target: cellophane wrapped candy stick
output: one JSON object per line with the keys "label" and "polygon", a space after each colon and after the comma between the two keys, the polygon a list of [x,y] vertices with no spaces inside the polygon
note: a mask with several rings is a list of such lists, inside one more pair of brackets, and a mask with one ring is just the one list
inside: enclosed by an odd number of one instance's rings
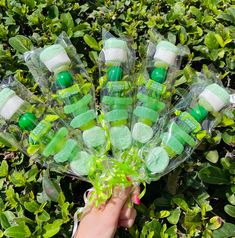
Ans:
{"label": "cellophane wrapped candy stick", "polygon": [[133,99],[134,85],[132,82],[132,76],[131,76],[133,65],[134,58],[131,50],[128,46],[127,41],[117,38],[111,36],[110,38],[104,39],[104,44],[103,49],[100,55],[100,64],[99,66],[101,78],[99,79],[105,82],[101,90],[101,107],[104,114],[105,121],[107,122],[109,129],[109,133],[112,150],[113,154],[117,154],[130,148],[132,142],[132,138],[130,129],[131,119],[133,107]]}
{"label": "cellophane wrapped candy stick", "polygon": [[[66,36],[61,35],[57,43],[48,47],[32,52],[26,54],[26,61],[29,68],[32,72],[36,81],[40,80],[39,85],[50,85],[52,93],[48,92],[46,93],[49,100],[53,100],[53,105],[58,108],[62,106],[63,107],[62,112],[66,115],[65,119],[73,129],[77,129],[82,132],[82,136],[84,144],[95,153],[102,154],[106,149],[106,137],[105,132],[97,122],[97,118],[95,105],[94,88],[92,83],[87,75],[74,47]],[[48,72],[47,77],[40,77],[40,71],[45,72],[45,66]],[[37,64],[39,67],[35,74],[35,68]],[[47,92],[43,87],[42,92]],[[49,81],[51,82],[46,83],[41,81]]]}
{"label": "cellophane wrapped candy stick", "polygon": [[212,83],[205,87],[203,91],[201,91],[202,86],[199,87],[201,92],[198,97],[191,98],[190,107],[183,110],[175,109],[175,116],[170,121],[165,130],[160,134],[159,138],[154,138],[148,145],[146,144],[142,149],[142,157],[144,161],[146,181],[155,180],[174,169],[175,168],[189,157],[193,151],[199,144],[201,139],[199,135],[204,131],[209,133],[213,127],[213,123],[221,110],[230,104],[230,96],[228,91],[222,86],[216,83]]}
{"label": "cellophane wrapped candy stick", "polygon": [[56,171],[78,176],[87,176],[93,163],[93,159],[91,155],[82,148],[82,141],[68,128],[63,120],[61,120],[59,116],[49,109],[48,105],[42,103],[21,84],[15,80],[9,79],[8,81],[0,86],[0,113],[1,137],[16,147],[42,164],[43,164]]}
{"label": "cellophane wrapped candy stick", "polygon": [[159,122],[159,117],[164,117],[168,109],[170,103],[175,77],[176,73],[180,65],[181,58],[179,54],[179,48],[165,39],[157,43],[155,42],[150,42],[147,52],[148,52],[146,65],[144,66],[145,68],[142,74],[141,81],[139,84],[137,96],[137,104],[133,112],[132,132],[133,144],[134,146],[141,147],[146,143],[150,141],[157,131],[161,126]]}

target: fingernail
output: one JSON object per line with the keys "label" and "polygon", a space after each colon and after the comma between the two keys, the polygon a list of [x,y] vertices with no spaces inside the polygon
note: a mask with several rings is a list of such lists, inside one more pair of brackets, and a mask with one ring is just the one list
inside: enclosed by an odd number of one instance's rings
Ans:
{"label": "fingernail", "polygon": [[133,199],[133,203],[137,204],[135,205],[140,205],[141,203],[141,201],[138,195],[134,195]]}
{"label": "fingernail", "polygon": [[132,181],[131,177],[130,176],[126,176],[126,178],[128,181]]}

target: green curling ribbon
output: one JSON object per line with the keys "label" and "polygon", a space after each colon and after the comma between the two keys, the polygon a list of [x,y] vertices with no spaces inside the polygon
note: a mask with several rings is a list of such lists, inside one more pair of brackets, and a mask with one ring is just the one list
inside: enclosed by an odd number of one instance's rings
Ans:
{"label": "green curling ribbon", "polygon": [[157,112],[149,108],[141,106],[137,106],[134,110],[133,112],[137,117],[141,118],[145,118],[153,122],[156,122],[158,118],[158,116],[159,116]]}
{"label": "green curling ribbon", "polygon": [[83,108],[87,106],[92,100],[92,95],[88,94],[86,95],[85,95],[82,99],[77,102],[70,105],[66,105],[64,108],[64,110],[65,114],[69,114],[77,111],[78,110],[80,109],[78,108]]}
{"label": "green curling ribbon", "polygon": [[144,94],[140,93],[138,93],[137,96],[138,100],[139,100],[144,103],[144,106],[147,107],[148,107],[156,111],[160,111],[164,109],[165,107],[165,103],[161,102],[158,100],[154,98]]}
{"label": "green curling ribbon", "polygon": [[110,122],[124,120],[128,119],[128,112],[126,110],[120,109],[115,109],[117,110],[113,110],[105,114],[105,120]]}
{"label": "green curling ribbon", "polygon": [[64,127],[63,127],[59,129],[59,130],[54,136],[50,143],[47,145],[42,154],[44,155],[42,156],[49,157],[51,155],[53,155],[59,152],[66,142],[66,137],[68,134],[68,130]]}
{"label": "green curling ribbon", "polygon": [[63,89],[72,86],[74,81],[72,76],[70,72],[68,71],[63,71],[59,73],[58,74],[56,77],[56,83],[59,87]]}
{"label": "green curling ribbon", "polygon": [[109,68],[107,73],[108,77],[108,80],[113,81],[118,81],[122,79],[123,71],[121,67],[119,66],[112,66],[110,67]]}
{"label": "green curling ribbon", "polygon": [[95,114],[94,110],[90,110],[77,116],[71,121],[70,125],[74,128],[78,128],[83,126],[90,122],[92,120],[96,118],[96,114]]}

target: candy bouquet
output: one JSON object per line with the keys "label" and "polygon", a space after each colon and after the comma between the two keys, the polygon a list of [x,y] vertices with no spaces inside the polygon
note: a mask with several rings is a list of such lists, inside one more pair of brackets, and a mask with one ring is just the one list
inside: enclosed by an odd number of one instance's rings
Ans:
{"label": "candy bouquet", "polygon": [[165,174],[171,171],[188,158],[199,144],[202,138],[202,134],[210,133],[215,123],[215,119],[230,102],[229,92],[221,85],[212,80],[207,79],[203,74],[197,74],[196,83],[190,87],[190,92],[173,107],[171,103],[171,97],[174,92],[174,82],[181,62],[180,49],[173,44],[164,40],[149,43],[145,62],[137,80],[134,76],[134,63],[135,55],[128,40],[121,38],[117,38],[106,32],[103,36],[103,49],[100,54],[99,61],[101,96],[100,101],[101,111],[99,116],[96,109],[94,88],[92,81],[88,76],[81,61],[78,56],[75,48],[65,34],[61,34],[54,45],[36,49],[25,54],[25,60],[34,79],[39,85],[46,98],[46,104],[42,103],[16,80],[10,80],[0,86],[0,107],[1,137],[51,169],[84,179],[92,184],[93,192],[89,199],[92,204],[99,205],[110,197],[115,186],[126,187],[156,180]]}

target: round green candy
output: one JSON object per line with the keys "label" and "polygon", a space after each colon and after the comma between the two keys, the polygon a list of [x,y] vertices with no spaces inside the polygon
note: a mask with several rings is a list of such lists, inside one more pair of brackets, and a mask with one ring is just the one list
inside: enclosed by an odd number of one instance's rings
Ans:
{"label": "round green candy", "polygon": [[167,72],[165,68],[155,68],[151,73],[150,78],[155,81],[159,83],[163,83],[165,81]]}
{"label": "round green candy", "polygon": [[208,111],[203,107],[199,105],[197,105],[197,106],[193,108],[190,112],[190,113],[198,122],[202,122],[206,117],[208,113]]}
{"label": "round green candy", "polygon": [[122,79],[123,71],[121,67],[117,66],[113,66],[109,68],[107,73],[108,75],[108,80],[113,81],[118,81]]}
{"label": "round green candy", "polygon": [[22,130],[26,130],[30,131],[34,129],[35,128],[37,123],[37,119],[35,115],[32,113],[31,113],[28,112],[24,114],[20,117],[18,122],[19,126]]}
{"label": "round green candy", "polygon": [[72,76],[70,72],[68,71],[62,71],[64,72],[60,72],[57,76],[56,80],[56,84],[61,88],[63,89],[72,86],[74,81]]}

